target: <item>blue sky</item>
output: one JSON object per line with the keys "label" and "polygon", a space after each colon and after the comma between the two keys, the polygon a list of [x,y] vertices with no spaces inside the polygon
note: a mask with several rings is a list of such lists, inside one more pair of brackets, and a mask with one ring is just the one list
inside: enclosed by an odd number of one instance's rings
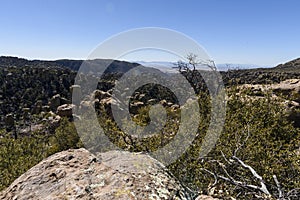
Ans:
{"label": "blue sky", "polygon": [[218,63],[232,63],[255,64],[272,66],[295,58],[300,57],[300,1],[294,0],[243,0],[197,0],[193,1],[159,0],[69,0],[0,0],[0,55],[10,55],[34,59],[51,59],[68,58],[85,59],[95,47],[106,39],[120,32],[135,28],[148,27],[159,27],[171,29],[181,32],[191,37],[204,47],[210,56]]}

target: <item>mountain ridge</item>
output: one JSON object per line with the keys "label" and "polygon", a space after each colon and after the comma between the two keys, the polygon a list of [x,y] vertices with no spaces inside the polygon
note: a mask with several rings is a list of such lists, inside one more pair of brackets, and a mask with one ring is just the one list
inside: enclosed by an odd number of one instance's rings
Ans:
{"label": "mountain ridge", "polygon": [[273,68],[280,69],[300,69],[300,58],[295,58],[297,59],[294,59],[283,64],[280,64]]}
{"label": "mountain ridge", "polygon": [[[77,59],[79,60],[73,59],[67,59],[47,60],[43,60],[35,59],[31,60],[29,59],[12,56],[0,56],[0,67],[17,66],[15,67],[31,66],[40,67],[38,66],[49,67],[62,67],[70,69],[74,71],[78,71],[80,67],[85,60]],[[131,69],[137,66],[141,65],[146,67],[150,67],[161,70],[163,72],[167,72],[172,73],[176,72],[174,68],[172,68],[174,64],[173,62],[159,62],[157,61],[153,62],[135,61],[133,62],[117,60],[109,59],[93,59],[86,61],[98,62],[102,63],[106,65],[110,65],[110,69],[109,72],[126,72]],[[272,67],[261,66],[253,64],[218,64],[217,66],[220,71],[226,71],[231,68],[233,69],[246,70],[264,69],[273,70],[296,70],[300,69],[300,58],[296,58],[296,59],[280,64],[276,66]]]}
{"label": "mountain ridge", "polygon": [[[85,60],[73,60],[69,59],[49,60],[30,60],[23,58],[16,57],[10,56],[0,56],[0,67],[9,67],[13,66],[20,67],[28,66],[35,67],[61,67],[70,69],[74,71],[78,71],[80,67]],[[94,59],[88,61],[97,62],[97,64],[109,65],[108,66],[108,68],[107,72],[126,72],[131,69],[135,67],[140,65],[141,64],[123,61],[108,59]]]}

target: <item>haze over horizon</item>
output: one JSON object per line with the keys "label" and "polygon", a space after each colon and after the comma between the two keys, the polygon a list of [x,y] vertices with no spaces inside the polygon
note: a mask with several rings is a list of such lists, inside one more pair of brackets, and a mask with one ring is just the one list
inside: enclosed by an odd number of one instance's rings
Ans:
{"label": "haze over horizon", "polygon": [[[160,1],[156,0],[149,2],[145,1],[129,0],[120,1],[114,0],[88,1],[75,1],[69,2],[56,0],[44,2],[33,0],[24,1],[18,0],[2,0],[1,4],[0,23],[2,29],[0,33],[0,55],[13,56],[30,59],[54,60],[59,59],[85,59],[101,42],[114,35],[130,29],[146,27],[158,27],[170,29],[180,32],[192,38],[200,44],[217,63],[231,63],[252,64],[266,66],[273,66],[300,57],[299,52],[300,40],[299,36],[300,28],[297,24],[300,17],[298,10],[300,4],[297,0],[279,1],[236,1],[232,0],[226,1],[213,0],[209,1]],[[157,61],[164,60],[169,61],[168,57],[158,54],[152,54],[148,52],[135,57],[129,57],[129,60]]]}

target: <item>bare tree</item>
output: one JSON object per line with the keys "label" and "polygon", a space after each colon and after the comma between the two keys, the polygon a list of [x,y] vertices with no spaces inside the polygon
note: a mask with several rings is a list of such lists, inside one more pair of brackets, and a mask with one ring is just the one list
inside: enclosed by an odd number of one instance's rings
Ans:
{"label": "bare tree", "polygon": [[217,68],[214,61],[212,60],[200,60],[196,54],[190,53],[186,56],[187,62],[180,60],[176,63],[174,68],[178,69],[179,72],[185,71],[188,72],[194,72],[201,66],[205,66],[209,68],[210,70],[215,71],[217,70]]}
{"label": "bare tree", "polygon": [[186,60],[185,62],[181,60],[180,60],[176,63],[174,68],[178,69],[179,72],[183,74],[190,83],[195,90],[196,92],[208,90],[207,86],[210,85],[210,92],[214,93],[212,95],[219,94],[219,93],[223,87],[223,81],[221,76],[218,72],[218,70],[214,61],[212,60],[207,60],[199,59],[197,55],[192,53],[190,53],[186,56]]}

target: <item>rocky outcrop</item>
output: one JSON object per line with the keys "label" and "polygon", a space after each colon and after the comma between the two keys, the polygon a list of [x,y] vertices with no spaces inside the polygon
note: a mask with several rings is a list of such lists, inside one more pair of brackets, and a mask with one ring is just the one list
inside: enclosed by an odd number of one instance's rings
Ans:
{"label": "rocky outcrop", "polygon": [[[165,169],[163,165],[146,154],[125,152],[121,151],[112,151],[100,154],[96,156],[83,149],[64,151],[51,156],[32,168],[16,180],[5,190],[0,195],[0,199],[6,200],[15,199],[21,200],[36,199],[36,200],[43,199],[103,199],[107,200],[120,199],[193,199],[191,194]],[[208,199],[204,196],[197,199]]]}
{"label": "rocky outcrop", "polygon": [[72,117],[72,114],[73,108],[76,106],[72,104],[65,104],[63,105],[62,105],[58,107],[56,112],[57,114],[58,115],[62,117],[68,117],[68,118]]}
{"label": "rocky outcrop", "polygon": [[282,93],[283,94],[289,95],[292,92],[299,93],[300,91],[300,79],[290,79],[283,81],[278,84],[274,84],[269,87],[275,91],[275,92],[277,91]]}
{"label": "rocky outcrop", "polygon": [[66,104],[70,104],[71,102],[65,98],[61,97],[58,93],[57,95],[55,95],[51,98],[49,102],[49,106],[52,111],[56,111],[57,108],[62,105]]}
{"label": "rocky outcrop", "polygon": [[49,105],[51,110],[55,111],[57,108],[57,107],[61,105],[60,101],[60,97],[61,98],[59,94],[55,95],[50,99]]}
{"label": "rocky outcrop", "polygon": [[201,195],[199,196],[194,200],[219,200],[210,196],[205,195]]}
{"label": "rocky outcrop", "polygon": [[111,94],[108,92],[107,92],[100,90],[96,90],[94,91],[92,96],[97,99],[101,99],[99,100],[105,99],[111,97]]}
{"label": "rocky outcrop", "polygon": [[282,103],[284,106],[288,116],[287,115],[288,120],[292,122],[295,127],[299,128],[300,126],[300,120],[299,122],[300,114],[300,79],[288,79],[275,84],[245,84],[240,86],[241,89],[246,89],[250,90],[250,92],[247,97],[247,98],[252,99],[259,99],[265,98],[265,94],[270,91],[272,95],[271,97],[274,101],[278,101]]}

